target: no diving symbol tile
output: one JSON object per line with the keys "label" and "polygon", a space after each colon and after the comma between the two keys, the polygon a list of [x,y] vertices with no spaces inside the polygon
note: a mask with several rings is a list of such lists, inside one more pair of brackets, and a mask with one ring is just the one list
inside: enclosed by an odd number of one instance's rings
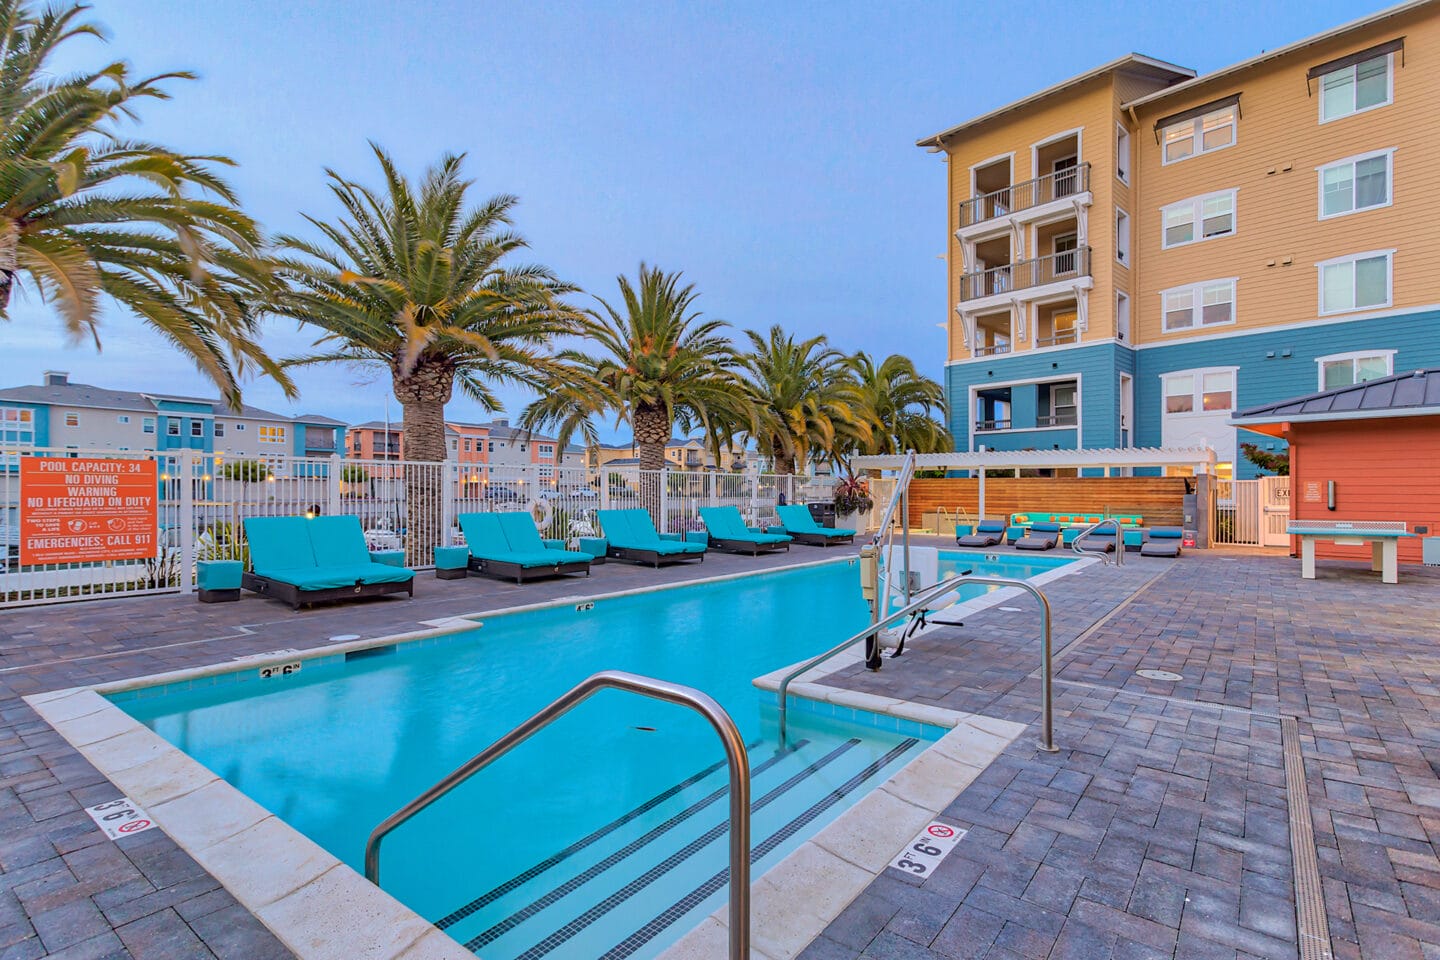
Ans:
{"label": "no diving symbol tile", "polygon": [[928,877],[949,854],[968,831],[937,821],[929,824],[890,862],[889,867],[916,877]]}
{"label": "no diving symbol tile", "polygon": [[117,799],[86,808],[86,812],[111,840],[115,840],[148,830],[155,826],[154,821],[136,804],[125,796]]}

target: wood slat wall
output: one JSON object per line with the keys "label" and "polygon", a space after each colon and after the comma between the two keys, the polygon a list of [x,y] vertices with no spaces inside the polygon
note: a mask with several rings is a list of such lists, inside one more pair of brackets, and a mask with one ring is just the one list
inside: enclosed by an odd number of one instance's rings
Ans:
{"label": "wood slat wall", "polygon": [[[1013,513],[1030,511],[1046,513],[1137,514],[1144,516],[1146,525],[1180,525],[1182,518],[1186,482],[1184,478],[987,478],[986,483],[986,517],[999,519]],[[909,525],[919,528],[926,514],[941,506],[953,514],[959,505],[973,518],[978,510],[978,480],[957,478],[917,479],[910,486]]]}

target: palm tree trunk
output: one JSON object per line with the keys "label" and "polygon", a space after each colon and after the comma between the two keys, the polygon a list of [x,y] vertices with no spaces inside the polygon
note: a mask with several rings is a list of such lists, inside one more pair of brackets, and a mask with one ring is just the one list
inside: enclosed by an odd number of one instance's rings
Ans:
{"label": "palm tree trunk", "polygon": [[793,475],[796,471],[796,458],[794,452],[787,449],[779,440],[772,443],[772,459],[775,473]]}
{"label": "palm tree trunk", "polygon": [[447,455],[444,410],[453,390],[454,370],[445,366],[421,362],[406,376],[397,368],[392,375],[395,395],[402,405],[404,458],[408,461],[420,461],[424,465],[408,463],[403,467],[406,504],[404,541],[407,561],[411,564],[429,562],[432,548],[445,542],[442,526],[443,512],[444,461]]}
{"label": "palm tree trunk", "polygon": [[665,466],[664,452],[672,431],[672,422],[665,408],[659,405],[641,405],[635,409],[632,419],[634,438],[639,453],[639,484],[640,506],[649,512],[657,530],[665,532],[667,518],[661,516],[660,472]]}

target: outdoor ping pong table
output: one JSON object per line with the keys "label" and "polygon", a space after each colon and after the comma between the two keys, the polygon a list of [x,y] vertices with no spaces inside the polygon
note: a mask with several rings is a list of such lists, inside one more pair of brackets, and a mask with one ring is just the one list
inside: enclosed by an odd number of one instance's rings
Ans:
{"label": "outdoor ping pong table", "polygon": [[1295,520],[1287,524],[1287,534],[1301,537],[1302,578],[1315,579],[1315,545],[1317,541],[1328,541],[1340,545],[1359,545],[1370,544],[1372,553],[1372,571],[1381,572],[1382,583],[1393,584],[1398,583],[1398,540],[1416,536],[1407,531],[1405,521]]}

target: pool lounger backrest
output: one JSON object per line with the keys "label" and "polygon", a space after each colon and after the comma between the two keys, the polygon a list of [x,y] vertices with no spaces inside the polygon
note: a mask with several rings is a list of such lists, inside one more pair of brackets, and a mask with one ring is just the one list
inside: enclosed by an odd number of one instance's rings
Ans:
{"label": "pool lounger backrest", "polygon": [[596,517],[600,524],[602,535],[613,544],[629,543],[631,536],[631,524],[628,510],[612,509],[602,509],[596,511]]}
{"label": "pool lounger backrest", "polygon": [[1031,533],[1059,533],[1061,528],[1058,523],[1044,521],[1033,523],[1030,528]]}
{"label": "pool lounger backrest", "polygon": [[358,517],[347,515],[318,516],[306,521],[316,565],[322,568],[329,567],[362,565],[372,562]]}
{"label": "pool lounger backrest", "polygon": [[649,546],[660,542],[659,534],[648,511],[642,508],[632,508],[626,511],[627,518],[629,541],[640,545]]}
{"label": "pool lounger backrest", "polygon": [[531,514],[527,511],[512,511],[497,514],[498,521],[511,550],[515,552],[539,552],[545,549]]}
{"label": "pool lounger backrest", "polygon": [[307,525],[310,521],[302,516],[245,518],[243,522],[252,569],[261,574],[290,570],[313,569],[316,565],[315,558]]}
{"label": "pool lounger backrest", "polygon": [[745,527],[737,507],[728,506],[726,507],[703,507],[699,509],[700,516],[711,536],[722,539],[733,537],[748,538],[751,534]]}
{"label": "pool lounger backrest", "polygon": [[795,504],[777,506],[776,511],[782,523],[788,530],[803,532],[819,532],[822,528],[815,521],[807,506]]}
{"label": "pool lounger backrest", "polygon": [[976,533],[1005,533],[1006,525],[1004,521],[996,520],[981,520],[976,529]]}
{"label": "pool lounger backrest", "polygon": [[1178,527],[1153,527],[1148,530],[1148,538],[1154,540],[1162,540],[1183,539],[1183,529]]}
{"label": "pool lounger backrest", "polygon": [[506,553],[512,552],[496,513],[465,513],[458,516],[458,521],[472,555]]}

